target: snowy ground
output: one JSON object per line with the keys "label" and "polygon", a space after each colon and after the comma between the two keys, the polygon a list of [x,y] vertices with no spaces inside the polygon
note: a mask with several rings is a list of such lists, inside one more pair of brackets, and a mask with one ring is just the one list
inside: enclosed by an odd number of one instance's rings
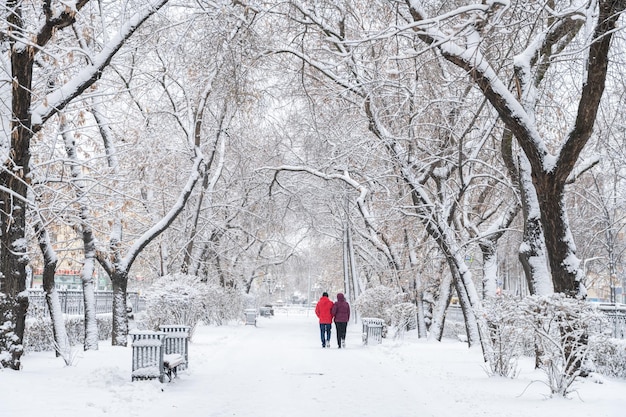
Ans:
{"label": "snowy ground", "polygon": [[462,343],[450,340],[441,343],[420,341],[410,334],[401,341],[384,340],[382,345],[365,347],[361,345],[360,325],[349,323],[346,349],[322,349],[318,338],[318,325],[313,313],[284,312],[272,318],[259,318],[257,327],[237,323],[219,327],[199,327],[190,346],[190,368],[171,383],[162,384],[155,381],[130,382],[131,348],[111,347],[109,343],[101,342],[99,351],[81,352],[70,368],[48,353],[30,354],[24,358],[22,372],[0,370],[0,417],[23,417],[39,415],[48,417],[147,416],[226,417],[313,417],[328,416],[357,417],[476,417],[480,416],[515,417],[614,417],[626,415],[626,381],[602,378],[602,385],[589,378],[580,382],[572,399],[549,399],[543,373],[533,370],[531,360],[520,363],[520,374],[517,379],[489,378],[483,369],[479,350],[469,349]]}

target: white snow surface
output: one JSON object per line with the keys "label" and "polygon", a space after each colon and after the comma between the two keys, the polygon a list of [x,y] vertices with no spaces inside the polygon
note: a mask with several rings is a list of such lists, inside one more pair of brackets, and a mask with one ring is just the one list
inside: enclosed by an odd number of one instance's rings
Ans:
{"label": "white snow surface", "polygon": [[264,417],[317,417],[321,416],[368,417],[468,417],[487,416],[510,417],[583,417],[622,417],[626,411],[626,381],[602,377],[587,378],[577,383],[575,393],[569,398],[550,398],[543,373],[533,369],[531,358],[520,361],[518,378],[488,377],[484,370],[480,351],[456,340],[448,339],[442,342],[419,340],[414,332],[407,333],[402,340],[384,339],[381,345],[363,346],[361,339],[361,325],[349,322],[346,348],[321,349],[317,319],[312,311],[279,309],[272,318],[259,317],[256,327],[239,322],[221,326],[199,326],[190,345],[189,367],[170,383],[154,381],[131,381],[131,347],[111,347],[102,341],[98,351],[80,352],[72,366],[64,366],[64,362],[50,353],[32,353],[23,357],[23,371],[0,370],[0,417],[43,416],[47,417],[146,416],[224,417],[229,416]]}

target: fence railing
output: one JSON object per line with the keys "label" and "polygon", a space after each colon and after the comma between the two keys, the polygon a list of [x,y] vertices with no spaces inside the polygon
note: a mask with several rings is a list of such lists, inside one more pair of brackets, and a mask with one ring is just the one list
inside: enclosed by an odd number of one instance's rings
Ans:
{"label": "fence railing", "polygon": [[626,305],[617,303],[602,303],[596,307],[604,314],[607,319],[609,327],[613,338],[626,339]]}
{"label": "fence railing", "polygon": [[[84,307],[83,292],[78,290],[57,290],[61,307],[62,313],[69,315],[84,315]],[[29,307],[28,314],[32,316],[40,314],[49,315],[45,292],[41,290],[29,290]],[[113,291],[95,291],[95,304],[96,314],[100,314],[111,313],[113,308]],[[127,292],[127,301],[130,307],[131,305],[134,313],[142,310],[143,306],[143,301],[137,292]]]}
{"label": "fence railing", "polygon": [[[611,337],[619,339],[626,339],[626,304],[614,303],[594,303],[594,305],[604,315],[607,320],[607,328],[602,330],[610,330]],[[460,306],[456,305],[450,305],[446,314],[446,322],[451,321],[457,323],[463,322],[464,318]]]}

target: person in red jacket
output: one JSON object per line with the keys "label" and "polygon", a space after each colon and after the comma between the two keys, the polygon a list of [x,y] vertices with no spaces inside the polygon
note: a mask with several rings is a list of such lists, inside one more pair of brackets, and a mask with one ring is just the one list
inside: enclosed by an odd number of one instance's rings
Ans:
{"label": "person in red jacket", "polygon": [[324,292],[321,297],[317,303],[315,308],[315,312],[318,318],[319,318],[320,334],[323,348],[330,347],[330,342],[332,325],[332,321],[333,317],[331,313],[334,304],[328,297],[328,293]]}
{"label": "person in red jacket", "polygon": [[350,318],[350,307],[348,302],[347,302],[343,293],[337,293],[337,300],[334,304],[331,310],[331,313],[334,318],[336,328],[337,336],[337,342],[339,348],[345,348],[345,342],[347,326],[348,322]]}

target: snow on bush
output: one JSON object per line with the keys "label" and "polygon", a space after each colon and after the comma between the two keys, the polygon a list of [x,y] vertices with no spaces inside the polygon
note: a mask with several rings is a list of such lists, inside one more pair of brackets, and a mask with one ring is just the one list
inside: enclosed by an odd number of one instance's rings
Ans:
{"label": "snow on bush", "polygon": [[[399,336],[406,330],[407,322],[416,329],[416,311],[414,306],[411,308],[406,306],[405,299],[406,295],[394,289],[382,285],[365,290],[355,301],[355,307],[362,317],[375,318],[382,318],[385,322],[383,329],[383,337],[386,337],[387,330],[387,326],[393,326],[397,329],[394,338]],[[411,314],[414,318],[410,318]]]}
{"label": "snow on bush", "polygon": [[396,339],[404,335],[405,332],[409,330],[415,330],[417,327],[417,307],[412,303],[405,302],[393,305],[387,310],[390,317],[391,325],[395,330],[394,337]]}
{"label": "snow on bush", "polygon": [[548,296],[530,296],[523,300],[520,306],[523,314],[523,319],[526,325],[534,330],[539,366],[546,374],[552,395],[566,396],[572,392],[572,385],[579,376],[586,375],[594,346],[607,340],[596,330],[602,327],[601,323],[606,318],[586,302],[566,297],[562,294],[555,294]]}
{"label": "snow on bush", "polygon": [[391,324],[390,307],[403,301],[403,294],[391,288],[381,285],[379,286],[370,288],[364,291],[357,299],[355,303],[355,307],[362,317],[380,318],[384,319],[387,324]]}
{"label": "snow on bush", "polygon": [[533,344],[533,330],[525,326],[521,316],[521,311],[518,305],[519,300],[508,294],[502,294],[495,297],[490,297],[484,300],[483,310],[485,315],[490,342],[491,351],[487,353],[489,369],[487,371],[489,375],[495,375],[507,377],[516,377],[518,358],[526,352],[526,346]]}
{"label": "snow on bush", "polygon": [[626,378],[626,340],[616,339],[608,339],[602,338],[598,341],[594,336],[592,347],[592,352],[593,370],[596,372],[606,376],[620,378]]}
{"label": "snow on bush", "polygon": [[145,327],[154,330],[158,330],[160,325],[186,325],[191,327],[190,335],[201,320],[207,324],[221,324],[225,321],[240,317],[243,311],[243,304],[242,297],[234,290],[228,290],[216,285],[203,282],[196,276],[181,274],[174,274],[161,277],[148,291],[146,297]]}
{"label": "snow on bush", "polygon": [[[27,320],[24,338],[24,348],[26,352],[55,351],[53,332],[51,319],[44,312],[40,312]],[[65,319],[65,326],[70,346],[75,346],[84,344],[84,331],[85,325],[83,316],[67,316]],[[105,340],[110,339],[112,328],[112,314],[98,314],[96,318],[98,330],[98,336],[99,340]]]}

